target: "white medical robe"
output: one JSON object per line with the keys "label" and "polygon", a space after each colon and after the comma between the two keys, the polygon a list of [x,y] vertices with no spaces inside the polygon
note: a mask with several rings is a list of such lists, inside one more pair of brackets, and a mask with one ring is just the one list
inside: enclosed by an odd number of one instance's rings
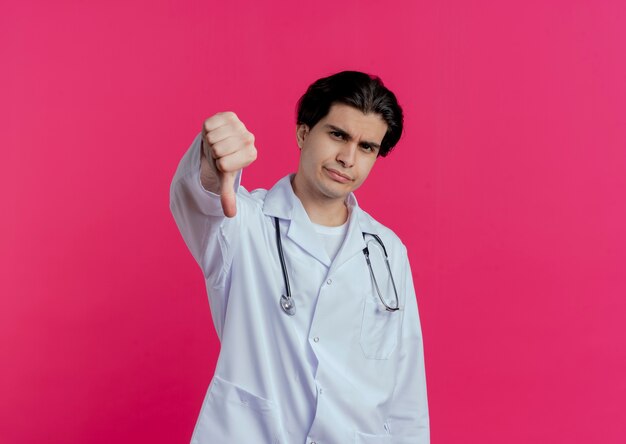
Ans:
{"label": "white medical robe", "polygon": [[[303,206],[293,192],[288,175],[270,189],[249,192],[236,181],[237,216],[231,219],[223,216],[219,196],[204,190],[200,180],[200,136],[198,136],[180,162],[171,186],[170,207],[182,236],[204,275],[214,325],[221,342],[221,349],[214,375],[203,403],[191,441],[195,444],[348,444],[425,444],[429,442],[429,424],[422,338],[416,298],[406,249],[396,235],[359,208],[354,195],[348,196],[349,220],[348,234],[332,263]],[[374,287],[363,252],[366,245],[362,232],[378,234],[385,245],[398,292],[400,311],[390,312],[385,310]],[[276,244],[274,217],[278,217],[291,290],[296,306],[296,314],[290,317],[282,311],[278,300],[286,291]],[[369,242],[374,272],[382,295],[389,305],[395,304],[395,297],[380,248],[373,242]]]}

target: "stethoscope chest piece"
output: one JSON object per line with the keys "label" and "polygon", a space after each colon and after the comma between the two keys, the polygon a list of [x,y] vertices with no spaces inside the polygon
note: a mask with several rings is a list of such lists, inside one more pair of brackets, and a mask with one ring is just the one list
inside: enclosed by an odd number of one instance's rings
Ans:
{"label": "stethoscope chest piece", "polygon": [[291,316],[295,315],[296,309],[294,302],[291,296],[289,296],[281,295],[280,302],[281,307],[286,314],[290,316]]}

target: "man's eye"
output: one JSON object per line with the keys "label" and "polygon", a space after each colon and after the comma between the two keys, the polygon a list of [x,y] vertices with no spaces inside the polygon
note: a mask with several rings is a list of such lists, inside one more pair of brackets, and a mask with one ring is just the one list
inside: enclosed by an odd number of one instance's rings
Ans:
{"label": "man's eye", "polygon": [[367,144],[363,144],[362,147],[364,150],[370,152],[374,150],[375,149],[371,146]]}
{"label": "man's eye", "polygon": [[343,139],[343,133],[336,131],[331,131],[330,134],[334,137]]}

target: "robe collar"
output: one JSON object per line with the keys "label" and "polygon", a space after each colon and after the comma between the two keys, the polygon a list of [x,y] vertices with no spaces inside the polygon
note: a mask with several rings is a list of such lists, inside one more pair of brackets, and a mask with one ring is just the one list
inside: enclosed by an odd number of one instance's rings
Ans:
{"label": "robe collar", "polygon": [[366,245],[362,233],[379,234],[377,228],[368,214],[361,210],[353,193],[349,194],[346,199],[346,203],[349,213],[347,234],[334,261],[331,261],[315,228],[301,202],[294,192],[290,181],[295,175],[291,174],[281,179],[268,191],[263,204],[263,213],[270,217],[279,217],[281,224],[288,222],[287,237],[299,246],[307,253],[329,268],[336,269],[357,253],[361,254]]}

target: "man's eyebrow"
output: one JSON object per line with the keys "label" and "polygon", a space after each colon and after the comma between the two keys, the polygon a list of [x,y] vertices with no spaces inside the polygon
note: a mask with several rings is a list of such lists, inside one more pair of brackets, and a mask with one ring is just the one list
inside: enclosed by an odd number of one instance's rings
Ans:
{"label": "man's eyebrow", "polygon": [[[331,124],[325,124],[324,127],[332,130],[342,134],[347,140],[351,140],[354,138],[348,132],[338,127]],[[380,144],[376,143],[377,142],[366,141],[362,141],[360,145],[367,144],[375,148],[380,149]]]}

